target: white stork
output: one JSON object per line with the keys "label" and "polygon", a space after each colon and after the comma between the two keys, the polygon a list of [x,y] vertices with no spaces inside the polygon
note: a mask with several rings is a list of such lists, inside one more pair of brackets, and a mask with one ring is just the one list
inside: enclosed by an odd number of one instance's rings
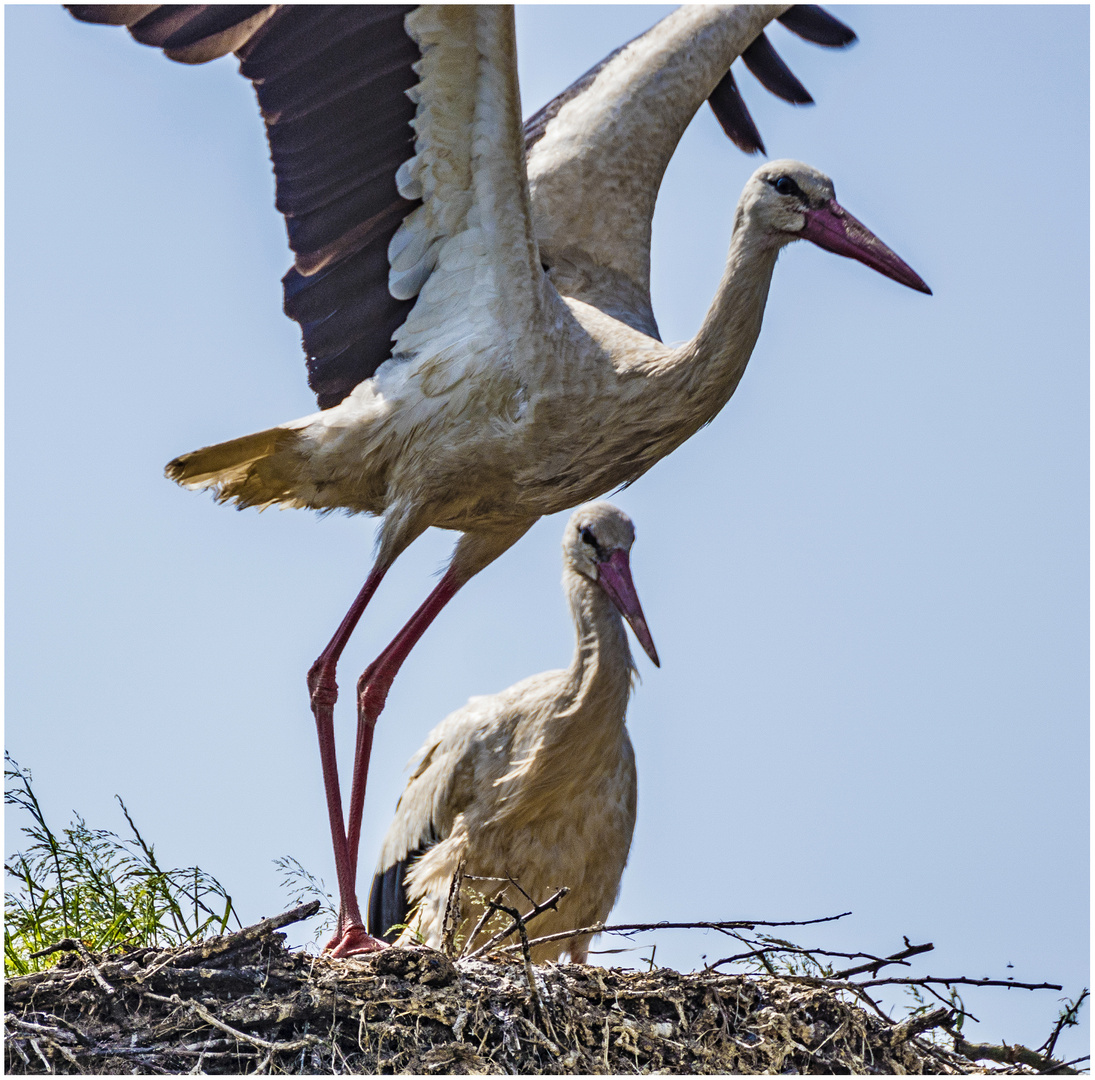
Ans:
{"label": "white stork", "polygon": [[[183,62],[199,63],[234,50],[259,94],[295,264],[285,277],[285,311],[300,324],[319,413],[175,459],[167,475],[242,506],[289,506],[376,514],[382,518],[374,567],[339,628],[309,672],[342,906],[339,929],[329,946],[337,956],[381,947],[364,929],[353,884],[372,732],[393,679],[415,643],[456,591],[521,537],[540,516],[569,508],[635,479],[719,413],[739,381],[758,335],[778,251],[799,237],[860,261],[915,290],[930,291],[907,265],[836,203],[831,182],[812,168],[790,161],[771,162],[753,175],[739,202],[725,275],[701,329],[693,340],[673,349],[661,343],[649,300],[650,226],[657,190],[673,150],[696,110],[709,99],[726,132],[747,151],[762,148],[729,71],[739,54],[769,89],[796,102],[809,99],[761,33],[773,17],[820,44],[847,44],[852,33],[816,7],[748,6],[683,8],[613,54],[521,127],[512,10],[498,7],[220,6],[86,6],[70,9],[81,20],[127,24],[134,37]],[[462,533],[440,584],[358,682],[358,731],[349,814],[344,824],[332,728],[336,662],[371,596],[398,555],[430,525]]]}
{"label": "white stork", "polygon": [[[571,889],[560,909],[543,911],[536,933],[549,934],[605,920],[617,897],[635,823],[637,790],[634,752],[624,724],[635,669],[624,624],[626,618],[654,665],[660,664],[630,573],[629,554],[635,535],[631,518],[606,501],[580,506],[569,519],[563,538],[563,586],[576,627],[577,645],[569,668],[534,675],[492,696],[475,697],[432,730],[412,762],[416,765],[383,843],[368,905],[369,932],[380,938],[396,926],[407,926],[389,937],[440,947],[452,876],[461,862],[479,894],[502,892],[505,905],[527,909],[526,895],[542,901],[563,885]],[[537,961],[555,959],[565,950],[575,962],[584,962],[589,937],[546,943],[533,948]],[[475,902],[463,905],[460,935],[466,938],[480,922],[485,906]]]}

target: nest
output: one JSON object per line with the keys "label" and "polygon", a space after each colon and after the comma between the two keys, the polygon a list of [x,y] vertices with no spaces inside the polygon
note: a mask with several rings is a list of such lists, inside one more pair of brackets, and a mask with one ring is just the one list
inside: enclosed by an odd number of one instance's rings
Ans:
{"label": "nest", "polygon": [[498,954],[456,961],[426,948],[392,948],[366,957],[336,960],[288,950],[277,928],[304,916],[301,909],[196,947],[95,955],[77,941],[58,944],[70,950],[53,969],[7,982],[5,1064],[9,1073],[458,1073],[966,1073],[986,1070],[842,999],[839,993],[782,978],[656,969],[647,972],[552,964],[536,966]]}

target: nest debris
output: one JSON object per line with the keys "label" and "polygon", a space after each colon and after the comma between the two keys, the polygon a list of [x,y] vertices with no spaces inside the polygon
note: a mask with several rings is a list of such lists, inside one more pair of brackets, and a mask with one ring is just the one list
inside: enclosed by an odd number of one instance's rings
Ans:
{"label": "nest debris", "polygon": [[840,993],[776,977],[655,969],[645,972],[572,965],[532,966],[500,954],[456,961],[427,948],[392,948],[366,957],[336,960],[288,950],[278,928],[305,916],[301,908],[242,931],[189,947],[97,956],[75,941],[59,944],[71,950],[51,969],[7,981],[5,1062],[8,1073],[420,1073],[490,1074],[501,1073],[934,1073],[1033,1072],[1021,1066],[984,1068],[842,999]]}

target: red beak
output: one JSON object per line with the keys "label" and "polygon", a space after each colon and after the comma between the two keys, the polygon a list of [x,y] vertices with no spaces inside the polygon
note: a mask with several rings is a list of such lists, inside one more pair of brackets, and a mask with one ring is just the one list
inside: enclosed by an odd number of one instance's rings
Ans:
{"label": "red beak", "polygon": [[833,199],[821,209],[805,211],[806,225],[798,235],[831,252],[858,260],[886,276],[915,290],[931,295],[931,289],[907,264],[860,222],[845,210]]}
{"label": "red beak", "polygon": [[599,564],[598,582],[632,628],[639,642],[656,667],[661,666],[631,575],[628,552],[616,548],[608,559]]}

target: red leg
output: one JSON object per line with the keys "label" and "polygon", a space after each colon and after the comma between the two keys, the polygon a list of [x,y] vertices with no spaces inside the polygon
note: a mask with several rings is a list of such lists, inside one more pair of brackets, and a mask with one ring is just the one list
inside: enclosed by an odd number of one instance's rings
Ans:
{"label": "red leg", "polygon": [[[428,598],[390,644],[366,670],[358,681],[358,727],[349,821],[346,839],[351,881],[356,881],[357,856],[367,776],[375,724],[384,706],[388,692],[400,667],[427,628],[459,589],[454,573],[449,569]],[[365,933],[359,917],[355,924],[351,917],[339,930],[346,936],[332,949],[332,955],[341,956],[372,950],[361,945],[377,941]]]}
{"label": "red leg", "polygon": [[[364,610],[386,572],[387,566],[376,565],[373,569],[332,639],[307,674],[311,705],[316,723],[340,897],[340,917],[335,936],[327,947],[342,940],[345,928],[352,925],[361,926],[361,918],[354,887],[354,869],[348,852],[338,777],[333,722],[333,713],[338,691],[335,676],[337,662]],[[374,947],[383,947],[379,942]]]}

